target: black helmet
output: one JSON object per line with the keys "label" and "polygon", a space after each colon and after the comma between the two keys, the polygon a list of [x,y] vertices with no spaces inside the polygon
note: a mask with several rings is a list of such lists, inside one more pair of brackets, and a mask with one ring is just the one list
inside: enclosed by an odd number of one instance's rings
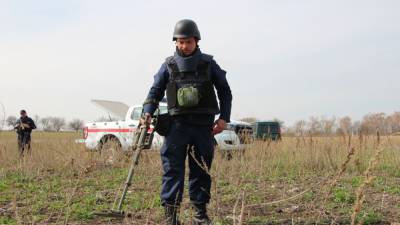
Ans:
{"label": "black helmet", "polygon": [[194,21],[188,19],[185,19],[178,21],[175,26],[173,36],[173,41],[177,40],[179,38],[186,38],[193,37],[199,40],[201,39],[200,34],[200,33],[196,24]]}

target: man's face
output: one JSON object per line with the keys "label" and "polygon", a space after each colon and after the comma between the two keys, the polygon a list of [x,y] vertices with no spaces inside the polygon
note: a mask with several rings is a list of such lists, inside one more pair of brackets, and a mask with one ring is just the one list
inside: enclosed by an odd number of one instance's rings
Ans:
{"label": "man's face", "polygon": [[185,55],[189,55],[193,53],[196,48],[197,42],[196,44],[196,39],[193,37],[189,38],[178,38],[176,41],[176,45],[179,50]]}
{"label": "man's face", "polygon": [[20,113],[20,115],[23,119],[24,118],[28,115],[25,113]]}

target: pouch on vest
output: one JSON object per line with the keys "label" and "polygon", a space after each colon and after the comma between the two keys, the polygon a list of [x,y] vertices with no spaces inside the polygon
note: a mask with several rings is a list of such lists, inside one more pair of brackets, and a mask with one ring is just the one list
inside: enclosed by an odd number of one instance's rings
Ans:
{"label": "pouch on vest", "polygon": [[178,105],[181,107],[185,107],[185,108],[189,107],[193,107],[198,105],[200,98],[198,89],[192,86],[185,86],[187,87],[182,87],[178,89],[177,94]]}

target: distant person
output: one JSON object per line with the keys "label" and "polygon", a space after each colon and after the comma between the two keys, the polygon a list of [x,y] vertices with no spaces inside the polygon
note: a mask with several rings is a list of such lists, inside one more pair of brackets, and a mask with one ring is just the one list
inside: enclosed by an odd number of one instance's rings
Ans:
{"label": "distant person", "polygon": [[[170,125],[169,130],[165,134],[165,139],[161,150],[161,159],[164,172],[162,179],[161,201],[165,211],[166,218],[165,225],[180,225],[178,218],[179,207],[181,202],[184,188],[185,170],[185,162],[187,157],[189,162],[189,195],[191,204],[194,210],[192,225],[208,225],[213,223],[207,214],[206,206],[210,199],[211,176],[208,172],[211,166],[214,154],[214,148],[213,135],[220,133],[226,128],[226,123],[230,121],[232,95],[231,90],[226,78],[226,72],[220,68],[211,55],[203,54],[199,48],[200,33],[194,21],[186,19],[178,22],[175,27],[173,38],[176,44],[176,50],[173,56],[167,58],[154,78],[154,82],[144,104],[144,116],[141,124],[149,125],[154,112],[166,93]],[[216,114],[220,117],[214,122]]]}
{"label": "distant person", "polygon": [[30,144],[31,142],[31,133],[33,129],[36,129],[36,126],[34,122],[31,118],[27,116],[27,114],[25,110],[21,110],[20,113],[20,118],[17,122],[15,128],[18,135],[18,148],[21,158],[24,154],[25,149],[27,150],[30,155],[31,146]]}

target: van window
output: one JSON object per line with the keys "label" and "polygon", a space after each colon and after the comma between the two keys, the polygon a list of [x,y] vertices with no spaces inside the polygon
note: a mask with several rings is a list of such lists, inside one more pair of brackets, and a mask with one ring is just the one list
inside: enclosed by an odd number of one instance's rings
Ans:
{"label": "van window", "polygon": [[134,108],[131,115],[131,119],[134,120],[140,120],[142,112],[142,107],[136,107],[138,108]]}
{"label": "van window", "polygon": [[[131,115],[131,119],[134,120],[140,120],[142,113],[142,107],[136,107],[138,108],[134,108]],[[168,113],[168,109],[167,106],[159,106],[160,114],[164,114]],[[157,111],[153,114],[156,116],[158,111]]]}
{"label": "van window", "polygon": [[160,114],[164,114],[168,113],[168,109],[167,106],[159,106]]}

